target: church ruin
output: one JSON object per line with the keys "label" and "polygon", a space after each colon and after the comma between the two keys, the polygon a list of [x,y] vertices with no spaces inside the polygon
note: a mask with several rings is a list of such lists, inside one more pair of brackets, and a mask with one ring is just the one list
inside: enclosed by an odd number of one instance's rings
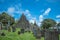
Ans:
{"label": "church ruin", "polygon": [[38,30],[39,28],[36,23],[36,21],[33,25],[32,27],[31,22],[30,24],[28,20],[27,20],[25,15],[23,14],[25,13],[23,13],[18,22],[16,25],[17,28],[20,28],[24,30],[25,31],[32,31],[33,32]]}
{"label": "church ruin", "polygon": [[16,26],[18,28],[20,28],[26,30],[30,30],[30,25],[28,20],[27,20],[25,15],[23,13]]}

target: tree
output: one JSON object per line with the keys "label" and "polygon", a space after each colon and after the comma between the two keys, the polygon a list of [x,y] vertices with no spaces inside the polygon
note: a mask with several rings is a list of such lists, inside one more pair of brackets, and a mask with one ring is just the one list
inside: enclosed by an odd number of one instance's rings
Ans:
{"label": "tree", "polygon": [[57,26],[60,26],[60,23],[58,23]]}
{"label": "tree", "polygon": [[2,12],[0,15],[0,22],[4,23],[2,24],[5,25],[3,24],[8,24],[8,21],[10,21],[10,25],[13,25],[15,21],[14,18],[9,15],[5,12]]}
{"label": "tree", "polygon": [[56,25],[56,22],[52,19],[44,19],[42,23],[42,28],[45,29],[45,28],[48,29],[50,27],[52,27]]}

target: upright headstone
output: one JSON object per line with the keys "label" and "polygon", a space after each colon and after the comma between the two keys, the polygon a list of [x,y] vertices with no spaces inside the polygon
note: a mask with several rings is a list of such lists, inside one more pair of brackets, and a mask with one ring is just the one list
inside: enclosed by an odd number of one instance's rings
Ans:
{"label": "upright headstone", "polygon": [[8,31],[11,32],[10,23],[10,21],[8,21],[7,28]]}
{"label": "upright headstone", "polygon": [[16,30],[16,29],[13,25],[12,27],[12,32],[15,32]]}
{"label": "upright headstone", "polygon": [[24,33],[24,29],[21,29],[21,33]]}
{"label": "upright headstone", "polygon": [[20,33],[22,32],[18,31],[18,35],[22,34]]}

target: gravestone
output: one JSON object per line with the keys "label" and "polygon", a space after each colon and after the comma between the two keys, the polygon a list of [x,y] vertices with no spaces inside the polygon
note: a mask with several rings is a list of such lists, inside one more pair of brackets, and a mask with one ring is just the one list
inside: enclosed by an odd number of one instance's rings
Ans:
{"label": "gravestone", "polygon": [[0,21],[0,30],[2,30],[2,23]]}
{"label": "gravestone", "polygon": [[19,32],[18,30],[18,35],[21,34],[20,30]]}
{"label": "gravestone", "polygon": [[12,32],[15,32],[16,30],[16,29],[13,25],[12,27]]}
{"label": "gravestone", "polygon": [[21,33],[24,33],[24,29],[21,29]]}
{"label": "gravestone", "polygon": [[54,30],[53,31],[45,30],[45,40],[59,40],[59,36],[58,31]]}
{"label": "gravestone", "polygon": [[11,28],[9,27],[8,26],[8,31],[11,32]]}
{"label": "gravestone", "polygon": [[10,33],[11,30],[10,25],[10,21],[9,22],[8,20],[7,29]]}

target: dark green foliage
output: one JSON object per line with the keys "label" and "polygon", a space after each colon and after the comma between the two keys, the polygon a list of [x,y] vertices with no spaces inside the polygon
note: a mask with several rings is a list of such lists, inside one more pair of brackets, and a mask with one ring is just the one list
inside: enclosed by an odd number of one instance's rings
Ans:
{"label": "dark green foliage", "polygon": [[5,33],[3,32],[2,31],[1,36],[5,36]]}
{"label": "dark green foliage", "polygon": [[58,23],[57,26],[60,26],[60,23]]}
{"label": "dark green foliage", "polygon": [[15,21],[14,18],[9,15],[5,12],[4,12],[0,14],[0,22],[2,22],[5,27],[7,23],[8,25],[8,21],[10,21],[10,25],[13,25]]}
{"label": "dark green foliage", "polygon": [[52,27],[56,25],[56,22],[52,19],[44,19],[42,23],[42,26],[44,30],[45,28],[48,29],[50,27]]}

